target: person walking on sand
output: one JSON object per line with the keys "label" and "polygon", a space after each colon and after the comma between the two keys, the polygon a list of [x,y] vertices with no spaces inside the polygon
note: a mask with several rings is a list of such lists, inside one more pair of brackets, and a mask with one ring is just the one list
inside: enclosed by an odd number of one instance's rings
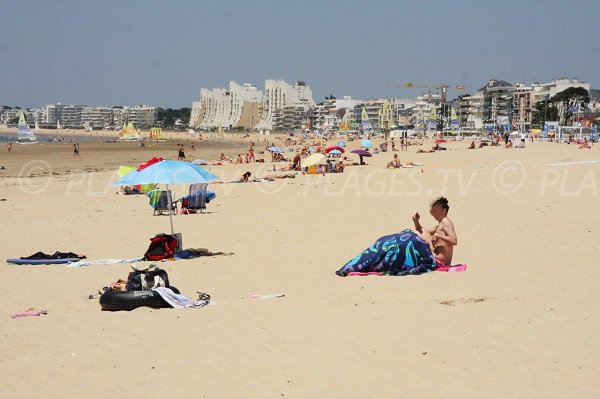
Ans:
{"label": "person walking on sand", "polygon": [[7,145],[7,149],[9,153],[12,152],[12,144],[10,141]]}
{"label": "person walking on sand", "polygon": [[75,143],[74,145],[73,143],[73,158],[80,158],[79,143]]}
{"label": "person walking on sand", "polygon": [[184,146],[181,144],[179,148],[178,155],[178,160],[181,161],[185,161],[185,157]]}

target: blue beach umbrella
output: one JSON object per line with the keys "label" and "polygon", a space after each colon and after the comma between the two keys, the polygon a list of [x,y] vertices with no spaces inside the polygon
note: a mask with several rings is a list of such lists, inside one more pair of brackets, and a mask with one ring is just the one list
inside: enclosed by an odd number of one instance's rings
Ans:
{"label": "blue beach umbrella", "polygon": [[370,141],[372,140],[364,139],[361,142],[361,146],[367,149],[371,148],[373,145],[374,144]]}
{"label": "blue beach umbrella", "polygon": [[346,145],[345,141],[339,141],[336,145],[340,147],[345,147]]}
{"label": "blue beach umbrella", "polygon": [[[179,184],[208,183],[219,178],[202,167],[189,162],[165,160],[156,163],[140,171],[133,171],[112,183],[115,186],[158,183],[165,184],[168,191],[168,184]],[[172,234],[174,234],[172,219],[172,213],[169,211],[171,230]],[[171,196],[168,196],[168,204],[170,210],[171,208]]]}
{"label": "blue beach umbrella", "polygon": [[335,149],[333,150],[332,150],[328,153],[331,154],[341,154],[343,153],[339,150]]}

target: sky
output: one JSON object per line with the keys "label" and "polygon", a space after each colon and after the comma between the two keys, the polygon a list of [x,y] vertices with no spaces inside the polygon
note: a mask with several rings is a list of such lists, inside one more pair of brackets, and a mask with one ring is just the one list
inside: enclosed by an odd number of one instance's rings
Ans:
{"label": "sky", "polygon": [[[485,85],[489,79],[502,79],[514,83],[546,82],[565,76],[589,82],[594,89],[600,85],[600,1],[456,0],[449,1],[355,0],[336,1],[318,0],[195,0],[160,1],[150,0],[80,0],[28,1],[0,0],[0,105],[35,107],[57,102],[101,106],[148,104],[166,108],[190,107],[199,97],[200,88],[229,88],[229,80],[252,83],[264,90],[264,79],[282,79],[290,83],[301,80],[311,87],[316,102],[331,94],[362,99],[383,97],[410,98],[423,94],[423,89],[388,88],[388,82],[466,85],[465,93],[471,93]],[[448,98],[461,94],[451,90]]]}

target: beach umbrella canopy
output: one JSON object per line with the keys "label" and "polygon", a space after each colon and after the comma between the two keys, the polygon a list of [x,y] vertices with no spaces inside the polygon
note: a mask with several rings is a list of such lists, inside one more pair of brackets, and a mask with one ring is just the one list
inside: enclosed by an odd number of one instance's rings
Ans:
{"label": "beach umbrella canopy", "polygon": [[370,141],[372,140],[364,139],[361,142],[361,146],[367,149],[371,148],[373,145],[374,144]]}
{"label": "beach umbrella canopy", "polygon": [[340,147],[345,147],[346,145],[345,141],[339,141],[336,145]]}
{"label": "beach umbrella canopy", "polygon": [[[179,184],[208,183],[219,178],[202,167],[189,162],[169,160],[164,160],[153,164],[140,171],[132,172],[113,182],[113,185],[117,186],[143,184],[158,183],[166,184],[167,191],[169,184]],[[169,213],[172,234],[174,234],[172,219],[172,212]],[[167,204],[171,210],[171,196],[168,196],[169,203]]]}
{"label": "beach umbrella canopy", "polygon": [[160,157],[154,157],[144,163],[140,164],[137,168],[137,171],[140,171],[158,162],[160,162],[164,160],[164,158]]}
{"label": "beach umbrella canopy", "polygon": [[326,159],[325,155],[320,153],[316,153],[304,158],[301,162],[301,167],[307,167],[318,164],[322,162]]}
{"label": "beach umbrella canopy", "polygon": [[344,153],[345,151],[342,147],[338,146],[331,146],[325,149],[325,153],[330,153],[330,152],[335,150],[339,152],[337,153]]}
{"label": "beach umbrella canopy", "polygon": [[448,142],[444,139],[443,139],[439,138],[441,139],[437,139],[436,138],[435,143],[444,143]]}
{"label": "beach umbrella canopy", "polygon": [[343,152],[339,150],[335,149],[334,149],[330,151],[329,150],[329,154],[342,154]]}
{"label": "beach umbrella canopy", "polygon": [[282,148],[278,147],[269,147],[268,150],[272,152],[282,154],[284,152]]}
{"label": "beach umbrella canopy", "polygon": [[372,155],[371,153],[365,150],[359,149],[357,150],[355,150],[351,151],[351,152],[360,156],[371,157]]}

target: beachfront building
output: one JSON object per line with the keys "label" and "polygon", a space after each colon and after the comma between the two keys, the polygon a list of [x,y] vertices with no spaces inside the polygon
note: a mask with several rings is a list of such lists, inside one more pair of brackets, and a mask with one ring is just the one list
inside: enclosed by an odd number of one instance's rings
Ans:
{"label": "beachfront building", "polygon": [[394,123],[395,126],[401,126],[406,127],[414,124],[413,114],[413,110],[416,105],[417,101],[412,99],[392,99],[392,108]]}
{"label": "beachfront building", "polygon": [[206,129],[215,128],[221,128],[232,129],[238,127],[250,129],[260,120],[260,112],[261,108],[262,92],[254,85],[247,83],[240,85],[231,80],[229,90],[216,88],[211,90],[202,88],[200,94],[200,101],[193,102],[190,117],[190,126],[194,128]]}
{"label": "beachfront building", "polygon": [[348,96],[343,96],[340,100],[333,97],[327,98],[322,102],[316,105],[312,108],[311,119],[311,126],[316,129],[325,131],[330,130],[340,130],[345,131],[353,129],[352,124],[354,120],[353,115],[354,109],[357,105],[362,104],[362,100],[355,100]]}
{"label": "beachfront building", "polygon": [[273,120],[272,129],[275,131],[292,131],[298,129],[304,129],[307,125],[307,112],[310,106],[306,105],[289,105],[276,109],[273,114]]}
{"label": "beachfront building", "polygon": [[571,87],[576,88],[583,88],[589,92],[590,90],[590,84],[586,82],[581,82],[576,78],[568,78],[564,77],[547,83],[543,83],[541,84],[536,82],[532,86],[532,88],[535,93],[535,102],[542,101],[553,97],[557,94]]}
{"label": "beachfront building", "polygon": [[512,106],[512,100],[514,87],[511,83],[501,80],[491,79],[485,86],[478,90],[483,94],[483,115],[484,123],[491,125],[495,128],[505,129],[510,129],[511,124]]}
{"label": "beachfront building", "polygon": [[112,116],[113,110],[108,107],[84,107],[82,111],[82,121],[84,126],[88,126],[93,129],[101,129],[105,127],[112,120]]}
{"label": "beachfront building", "polygon": [[475,94],[462,96],[459,102],[459,125],[462,130],[474,133],[476,131],[483,129],[483,106],[484,98],[482,92],[476,92]]}
{"label": "beachfront building", "polygon": [[60,103],[54,104],[49,104],[45,106],[45,116],[44,123],[50,126],[56,126],[59,120],[61,120],[62,112],[64,105]]}
{"label": "beachfront building", "polygon": [[374,131],[379,131],[382,127],[382,120],[384,101],[382,100],[369,100],[357,105],[353,109],[353,120],[365,129],[364,126],[369,126]]}
{"label": "beachfront building", "polygon": [[259,130],[269,130],[273,129],[274,117],[276,110],[289,106],[302,106],[307,110],[315,106],[310,87],[306,85],[304,81],[297,81],[293,86],[282,80],[265,80],[265,91],[262,100],[262,104],[261,117],[255,128]]}
{"label": "beachfront building", "polygon": [[121,130],[122,126],[128,122],[128,116],[127,109],[121,106],[116,106],[112,107],[112,128],[116,130]]}
{"label": "beachfront building", "polygon": [[78,129],[82,129],[83,125],[82,115],[84,106],[82,105],[69,105],[62,108],[60,123],[65,128]]}
{"label": "beachfront building", "polygon": [[533,117],[532,109],[534,102],[535,94],[531,87],[521,83],[519,83],[514,86],[512,101],[512,127],[521,131],[530,131]]}
{"label": "beachfront building", "polygon": [[229,91],[230,95],[231,107],[229,117],[226,124],[229,129],[240,127],[247,129],[251,129],[260,120],[260,116],[262,93],[255,85],[248,83],[240,85],[233,81],[230,81],[230,86]]}
{"label": "beachfront building", "polygon": [[141,128],[148,128],[153,127],[156,123],[156,108],[152,106],[148,105],[140,105],[127,109],[127,116],[128,122],[133,122],[136,127]]}

